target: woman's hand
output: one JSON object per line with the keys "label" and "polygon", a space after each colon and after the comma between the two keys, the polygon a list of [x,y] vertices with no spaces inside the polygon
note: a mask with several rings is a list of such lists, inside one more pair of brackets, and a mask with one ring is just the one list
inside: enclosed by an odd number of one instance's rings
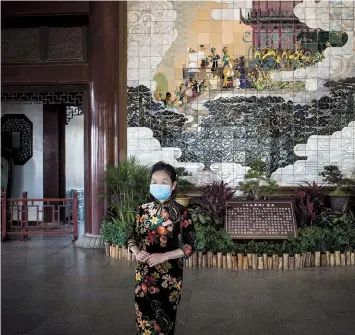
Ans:
{"label": "woman's hand", "polygon": [[135,253],[136,260],[140,263],[145,263],[147,262],[147,258],[151,255],[149,253],[144,250],[139,251],[136,255]]}
{"label": "woman's hand", "polygon": [[150,267],[152,267],[162,263],[168,260],[168,258],[166,254],[164,253],[155,253],[151,254],[147,257],[146,262],[149,266]]}

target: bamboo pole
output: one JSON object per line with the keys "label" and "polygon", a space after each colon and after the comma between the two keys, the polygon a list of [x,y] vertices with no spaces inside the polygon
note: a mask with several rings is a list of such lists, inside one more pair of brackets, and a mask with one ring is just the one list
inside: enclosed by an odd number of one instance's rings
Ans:
{"label": "bamboo pole", "polygon": [[318,251],[316,251],[315,254],[315,261],[314,263],[315,267],[319,267],[321,264],[321,253]]}
{"label": "bamboo pole", "polygon": [[330,266],[335,266],[335,255],[336,254],[332,253],[330,255]]}
{"label": "bamboo pole", "polygon": [[109,248],[110,252],[109,250],[109,256],[112,257],[113,257],[113,247],[114,246],[110,245],[110,250]]}
{"label": "bamboo pole", "polygon": [[283,268],[284,270],[288,270],[289,268],[289,255],[287,254],[283,254]]}
{"label": "bamboo pole", "polygon": [[123,258],[124,260],[128,260],[128,251],[127,247],[123,247]]}
{"label": "bamboo pole", "polygon": [[227,255],[225,254],[223,254],[222,258],[223,264],[223,268],[227,268]]}
{"label": "bamboo pole", "polygon": [[294,270],[295,266],[295,258],[296,257],[292,256],[290,257],[289,258],[289,270]]}
{"label": "bamboo pole", "polygon": [[203,254],[200,250],[197,254],[198,260],[198,267],[202,267],[202,256]]}
{"label": "bamboo pole", "polygon": [[321,264],[322,268],[324,266],[326,266],[326,254],[322,253],[321,256]]}
{"label": "bamboo pole", "polygon": [[349,251],[347,252],[346,253],[346,265],[351,265],[351,252]]}
{"label": "bamboo pole", "polygon": [[302,260],[301,259],[301,255],[299,254],[295,254],[294,259],[295,257],[295,264],[294,268],[296,269],[300,269],[301,268],[301,264]]}
{"label": "bamboo pole", "polygon": [[209,251],[207,253],[207,265],[208,267],[212,267],[214,265],[212,264],[213,258],[213,252]]}
{"label": "bamboo pole", "polygon": [[263,254],[263,261],[264,269],[267,269],[268,267],[268,258],[267,254]]}
{"label": "bamboo pole", "polygon": [[260,257],[258,257],[258,270],[263,270],[264,268],[264,260],[262,256]]}
{"label": "bamboo pole", "polygon": [[194,266],[194,262],[192,254],[189,258],[189,267],[193,267]]}
{"label": "bamboo pole", "polygon": [[278,260],[278,269],[281,270],[283,269],[283,257],[280,257],[279,255]]}
{"label": "bamboo pole", "polygon": [[346,255],[342,253],[340,256],[341,258],[341,265],[344,266],[346,265]]}
{"label": "bamboo pole", "polygon": [[237,256],[237,265],[238,269],[243,269],[243,255],[242,253],[238,253]]}
{"label": "bamboo pole", "polygon": [[202,257],[202,267],[207,267],[207,254],[203,254]]}
{"label": "bamboo pole", "polygon": [[249,265],[248,264],[248,258],[247,256],[243,256],[243,260],[242,265],[244,270],[247,270]]}
{"label": "bamboo pole", "polygon": [[212,261],[213,267],[218,267],[217,254],[213,254],[213,258]]}
{"label": "bamboo pole", "polygon": [[232,258],[233,260],[233,269],[237,269],[238,267],[238,261],[237,256],[235,253]]}
{"label": "bamboo pole", "polygon": [[218,252],[217,255],[217,266],[220,268],[224,267],[223,266],[222,252]]}
{"label": "bamboo pole", "polygon": [[341,251],[335,251],[335,265],[337,266],[341,265],[340,252]]}
{"label": "bamboo pole", "polygon": [[192,256],[192,262],[194,267],[197,267],[198,265],[198,258],[197,253],[194,253]]}
{"label": "bamboo pole", "polygon": [[306,253],[302,253],[302,257],[301,268],[304,268],[306,263]]}
{"label": "bamboo pole", "polygon": [[355,253],[351,253],[351,262],[350,260],[351,265],[355,265]]}
{"label": "bamboo pole", "polygon": [[273,260],[271,256],[269,256],[268,259],[268,269],[272,269],[273,267]]}
{"label": "bamboo pole", "polygon": [[311,252],[306,252],[306,254],[305,267],[310,267],[311,263]]}
{"label": "bamboo pole", "polygon": [[315,265],[315,253],[311,253],[310,258],[310,267],[314,267]]}
{"label": "bamboo pole", "polygon": [[279,256],[274,254],[272,257],[273,259],[273,269],[277,270],[279,265]]}
{"label": "bamboo pole", "polygon": [[248,265],[249,268],[253,267],[252,266],[252,253],[247,253]]}
{"label": "bamboo pole", "polygon": [[326,266],[330,266],[330,252],[328,251],[326,251]]}
{"label": "bamboo pole", "polygon": [[228,269],[232,269],[233,267],[232,255],[231,253],[227,253],[226,257],[227,267]]}
{"label": "bamboo pole", "polygon": [[251,255],[252,269],[256,270],[258,267],[258,258],[256,254],[253,254]]}

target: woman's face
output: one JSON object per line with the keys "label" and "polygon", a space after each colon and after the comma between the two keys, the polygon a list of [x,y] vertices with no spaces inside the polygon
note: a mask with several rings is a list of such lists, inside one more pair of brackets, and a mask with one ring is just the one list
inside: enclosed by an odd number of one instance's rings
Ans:
{"label": "woman's face", "polygon": [[164,171],[156,171],[152,176],[151,180],[151,184],[155,184],[170,185],[171,191],[172,191],[175,189],[176,183],[172,183],[170,176]]}

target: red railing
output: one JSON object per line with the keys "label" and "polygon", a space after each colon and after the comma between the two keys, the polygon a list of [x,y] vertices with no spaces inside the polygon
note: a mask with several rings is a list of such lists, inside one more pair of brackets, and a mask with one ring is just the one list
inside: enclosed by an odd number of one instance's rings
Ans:
{"label": "red railing", "polygon": [[78,239],[78,196],[77,192],[73,192],[73,198],[63,198],[65,199],[55,198],[31,199],[27,198],[27,192],[23,192],[22,198],[7,198],[4,191],[1,198],[1,213],[2,235],[3,243],[9,235],[20,235],[22,242],[30,235],[73,235],[73,240]]}

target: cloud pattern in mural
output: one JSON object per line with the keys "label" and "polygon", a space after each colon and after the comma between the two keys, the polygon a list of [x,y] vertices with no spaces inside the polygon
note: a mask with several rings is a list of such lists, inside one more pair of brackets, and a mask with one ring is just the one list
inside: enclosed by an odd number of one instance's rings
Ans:
{"label": "cloud pattern in mural", "polygon": [[154,79],[157,69],[165,54],[169,49],[177,36],[177,32],[175,28],[176,12],[171,1],[162,1],[128,1],[128,86],[133,87],[143,85],[154,91],[156,86]]}

